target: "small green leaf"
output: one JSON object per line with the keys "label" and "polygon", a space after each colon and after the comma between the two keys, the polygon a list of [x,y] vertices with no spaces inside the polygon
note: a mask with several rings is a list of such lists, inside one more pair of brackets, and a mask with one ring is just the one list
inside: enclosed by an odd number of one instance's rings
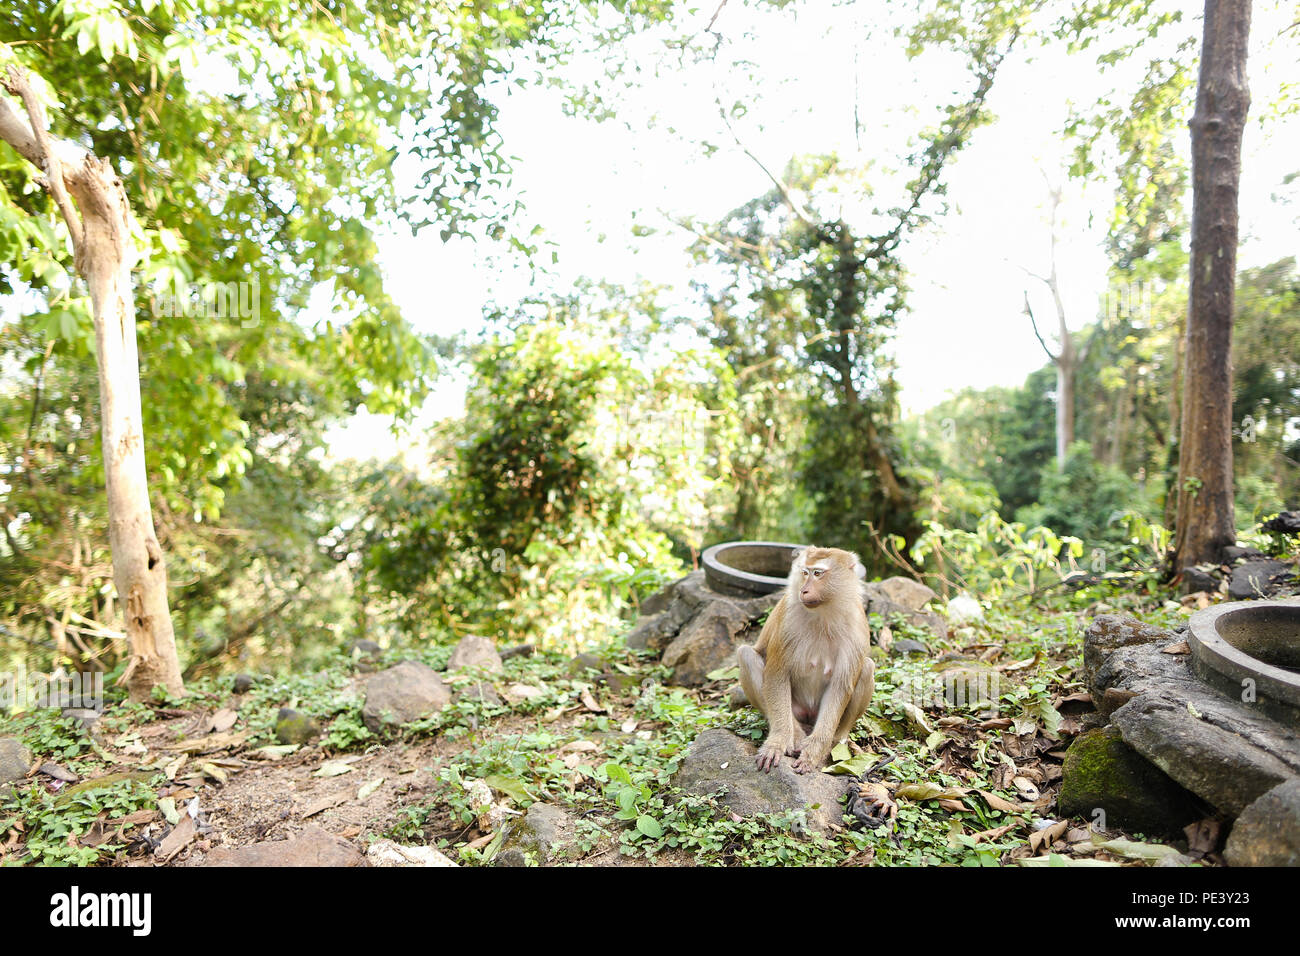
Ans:
{"label": "small green leaf", "polygon": [[663,829],[659,822],[650,816],[643,814],[637,818],[636,825],[636,829],[644,835],[653,839],[659,839],[663,834]]}

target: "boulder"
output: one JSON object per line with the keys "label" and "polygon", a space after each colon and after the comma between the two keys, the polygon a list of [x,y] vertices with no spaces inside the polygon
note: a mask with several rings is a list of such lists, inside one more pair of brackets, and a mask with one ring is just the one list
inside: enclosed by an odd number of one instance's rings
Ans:
{"label": "boulder", "polygon": [[1182,594],[1191,594],[1199,592],[1218,593],[1220,579],[1212,573],[1193,566],[1185,566],[1182,571]]}
{"label": "boulder", "polygon": [[1231,866],[1255,866],[1300,867],[1300,776],[1289,779],[1266,792],[1249,805],[1235,822],[1225,848],[1225,858]]}
{"label": "boulder", "polygon": [[26,775],[32,764],[32,755],[29,749],[24,746],[20,740],[12,737],[0,737],[0,784],[24,780]]}
{"label": "boulder", "polygon": [[487,706],[496,707],[505,706],[503,700],[492,684],[485,682],[475,682],[461,688],[456,694],[456,700],[478,700]]}
{"label": "boulder", "polygon": [[1086,631],[1084,650],[1085,675],[1091,695],[1103,717],[1109,717],[1127,744],[1185,788],[1230,817],[1239,814],[1265,792],[1300,772],[1300,732],[1269,718],[1260,708],[1220,693],[1196,677],[1189,653],[1164,653],[1181,642],[1178,634],[1125,618],[1101,616]]}
{"label": "boulder", "polygon": [[[722,597],[706,587],[703,569],[691,573],[643,603],[643,617],[626,636],[627,647],[640,650],[662,651],[681,629],[683,625],[693,617],[701,605]],[[644,609],[661,607],[662,610],[652,611]]]}
{"label": "boulder", "polygon": [[219,847],[208,852],[202,862],[202,866],[225,867],[356,867],[367,865],[366,857],[352,843],[313,825],[304,828],[288,840],[260,843],[239,847]]}
{"label": "boulder", "polygon": [[494,642],[488,638],[474,635],[466,635],[456,646],[447,665],[447,671],[452,672],[466,668],[478,668],[489,672],[498,673],[503,670],[502,660],[496,650]]}
{"label": "boulder", "polygon": [[730,663],[737,645],[752,637],[756,641],[759,630],[758,622],[780,599],[780,594],[770,594],[749,599],[733,598],[720,595],[699,609],[665,648],[662,662],[673,669],[672,683],[686,686],[697,686],[706,682],[707,674]]}
{"label": "boulder", "polygon": [[365,683],[365,701],[362,711],[363,721],[372,732],[381,733],[386,727],[397,726],[438,712],[451,701],[451,692],[438,673],[422,663],[411,661],[405,661],[372,675]]}
{"label": "boulder", "polygon": [[[899,615],[909,624],[928,631],[939,639],[946,639],[948,635],[948,624],[941,615],[899,603],[889,596],[889,590],[899,595],[900,591],[898,587],[885,588],[886,582],[866,582],[861,585],[864,607],[868,614],[879,614],[886,626],[892,624],[894,615]],[[912,585],[917,583],[904,578],[887,579],[894,582],[907,581]],[[912,591],[914,604],[918,592]]]}
{"label": "boulder", "polygon": [[1277,585],[1289,578],[1293,570],[1291,566],[1283,562],[1270,560],[1253,560],[1234,569],[1229,584],[1229,595],[1236,600],[1246,600],[1269,595]]}
{"label": "boulder", "polygon": [[792,769],[793,759],[785,758],[769,774],[759,770],[755,763],[756,745],[724,729],[714,728],[703,731],[691,745],[674,780],[676,786],[688,793],[715,798],[740,816],[805,809],[809,825],[825,833],[841,823],[842,801],[851,778],[823,773],[797,774]]}
{"label": "boulder", "polygon": [[907,577],[897,576],[876,582],[880,590],[887,599],[911,612],[921,610],[928,602],[937,598],[937,594],[926,585]]}
{"label": "boulder", "polygon": [[1083,817],[1090,822],[1102,823],[1093,815],[1099,809],[1105,812],[1103,828],[1118,826],[1126,830],[1165,835],[1178,833],[1183,827],[1202,816],[1191,794],[1125,743],[1118,728],[1107,727],[1089,731],[1076,738],[1066,754],[1058,808],[1062,815]]}
{"label": "boulder", "polygon": [[234,676],[232,683],[232,689],[235,694],[244,694],[251,690],[255,682],[254,678],[248,674],[242,673]]}

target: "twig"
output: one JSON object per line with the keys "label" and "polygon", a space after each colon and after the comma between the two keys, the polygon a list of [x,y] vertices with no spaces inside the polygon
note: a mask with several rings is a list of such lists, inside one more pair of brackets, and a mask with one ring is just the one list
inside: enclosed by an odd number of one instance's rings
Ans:
{"label": "twig", "polygon": [[67,225],[73,241],[74,251],[82,246],[82,223],[77,215],[64,185],[62,165],[48,136],[40,105],[26,76],[17,66],[10,64],[3,84],[6,90],[23,101],[40,154],[40,166],[45,174],[45,185],[54,199]]}

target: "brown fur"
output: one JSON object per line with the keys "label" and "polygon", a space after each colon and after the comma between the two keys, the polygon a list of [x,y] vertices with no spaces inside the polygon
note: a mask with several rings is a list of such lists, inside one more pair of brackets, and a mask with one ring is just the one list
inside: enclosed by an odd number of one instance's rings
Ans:
{"label": "brown fur", "polygon": [[769,735],[756,757],[759,768],[769,771],[785,756],[798,756],[794,769],[800,773],[821,770],[835,742],[847,736],[870,702],[874,687],[874,663],[869,656],[870,633],[855,570],[859,562],[855,554],[838,549],[810,547],[796,553],[786,591],[769,616],[756,644],[737,649],[742,686],[750,703],[762,711],[769,721]]}

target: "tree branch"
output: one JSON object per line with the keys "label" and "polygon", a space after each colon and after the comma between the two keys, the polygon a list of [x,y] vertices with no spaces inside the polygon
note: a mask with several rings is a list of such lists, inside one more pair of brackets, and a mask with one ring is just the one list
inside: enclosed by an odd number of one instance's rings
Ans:
{"label": "tree branch", "polygon": [[4,88],[10,93],[19,97],[24,104],[30,124],[30,133],[24,129],[20,119],[6,103],[0,117],[0,136],[45,173],[44,184],[55,201],[66,223],[73,240],[74,251],[82,246],[83,225],[74,208],[65,186],[62,163],[48,135],[39,102],[25,74],[11,63],[3,83]]}
{"label": "tree branch", "polygon": [[1027,296],[1027,292],[1025,292],[1024,305],[1024,312],[1030,319],[1035,335],[1046,353],[1053,364],[1057,364],[1061,358],[1052,352],[1043,338],[1037,327],[1035,318]]}

